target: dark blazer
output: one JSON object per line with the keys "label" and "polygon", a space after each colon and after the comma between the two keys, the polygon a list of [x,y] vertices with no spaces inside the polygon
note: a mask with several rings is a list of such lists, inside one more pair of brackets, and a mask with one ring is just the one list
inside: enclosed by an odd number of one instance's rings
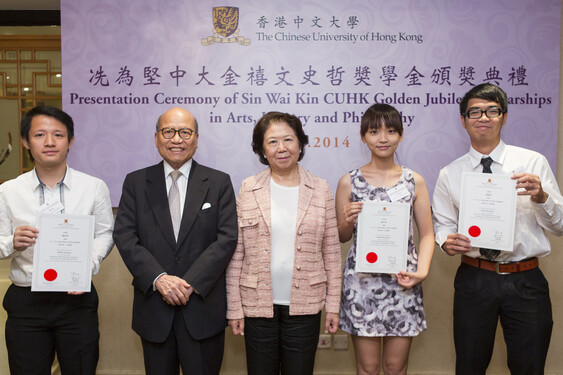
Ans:
{"label": "dark blazer", "polygon": [[[151,342],[163,342],[169,335],[176,309],[181,308],[188,331],[197,341],[217,334],[226,327],[226,296],[225,271],[235,249],[237,240],[237,221],[235,197],[230,178],[227,174],[201,165],[193,161],[188,181],[188,189],[177,244],[174,236],[167,196],[163,162],[153,166],[130,173],[125,180],[117,214],[113,236],[118,249],[126,265],[133,276],[134,294],[132,328],[144,339]],[[168,306],[158,291],[153,291],[153,280],[163,272],[185,279],[195,290],[185,307]]]}

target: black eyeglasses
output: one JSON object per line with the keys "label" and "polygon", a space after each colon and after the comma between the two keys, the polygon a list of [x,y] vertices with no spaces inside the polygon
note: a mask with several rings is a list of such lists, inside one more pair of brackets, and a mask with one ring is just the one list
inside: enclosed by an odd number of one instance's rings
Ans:
{"label": "black eyeglasses", "polygon": [[164,128],[157,131],[162,134],[162,136],[166,139],[171,139],[175,137],[176,133],[178,133],[181,139],[189,140],[195,131],[191,129],[187,128],[178,129],[170,128]]}
{"label": "black eyeglasses", "polygon": [[489,119],[498,117],[503,114],[503,112],[501,108],[496,106],[492,106],[483,110],[477,107],[468,109],[467,112],[463,113],[463,116],[467,117],[470,119],[480,119],[484,113]]}

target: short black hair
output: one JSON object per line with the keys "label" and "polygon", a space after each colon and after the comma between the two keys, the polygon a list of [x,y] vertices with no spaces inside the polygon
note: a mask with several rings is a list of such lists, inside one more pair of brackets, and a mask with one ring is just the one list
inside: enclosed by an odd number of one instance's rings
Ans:
{"label": "short black hair", "polygon": [[397,109],[390,105],[382,103],[376,103],[369,107],[362,116],[361,123],[360,133],[363,138],[370,129],[380,129],[383,124],[388,128],[396,130],[401,137],[403,133],[403,125],[401,116]]}
{"label": "short black hair", "polygon": [[502,113],[504,114],[508,112],[508,105],[507,94],[499,86],[489,83],[484,83],[474,87],[466,93],[460,102],[460,115],[465,116],[469,100],[476,98],[481,99],[488,101],[497,103],[501,109]]}
{"label": "short black hair", "polygon": [[296,135],[299,142],[300,150],[300,154],[298,160],[299,162],[304,157],[305,151],[305,147],[309,142],[309,138],[305,133],[301,122],[297,116],[288,113],[276,112],[272,111],[267,113],[260,118],[256,124],[253,131],[252,146],[253,151],[258,155],[261,163],[265,165],[269,165],[269,163],[264,155],[264,135],[271,124],[278,123],[287,123],[292,128]]}
{"label": "short black hair", "polygon": [[20,133],[21,138],[29,142],[29,131],[30,133],[32,119],[36,116],[41,115],[49,116],[54,118],[60,122],[66,127],[69,141],[73,139],[74,135],[74,123],[71,116],[65,112],[58,108],[50,106],[36,106],[24,114],[21,120]]}

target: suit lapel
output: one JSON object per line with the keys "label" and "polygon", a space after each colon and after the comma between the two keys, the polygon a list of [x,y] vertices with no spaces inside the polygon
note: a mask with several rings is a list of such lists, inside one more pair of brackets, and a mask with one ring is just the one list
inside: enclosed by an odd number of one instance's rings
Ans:
{"label": "suit lapel", "polygon": [[158,226],[166,239],[173,248],[176,244],[168,202],[164,172],[163,161],[147,170],[146,177],[147,182],[146,187],[146,196],[152,210]]}
{"label": "suit lapel", "polygon": [[209,181],[207,176],[197,162],[193,161],[189,176],[185,202],[176,249],[178,249],[189,233],[201,208],[203,205],[209,189]]}
{"label": "suit lapel", "polygon": [[299,227],[307,211],[312,199],[313,195],[312,181],[311,181],[309,176],[304,169],[299,166],[300,182],[299,189],[298,208],[296,222],[296,228],[300,228]]}
{"label": "suit lapel", "polygon": [[257,204],[260,210],[266,224],[268,228],[268,232],[271,233],[271,199],[270,184],[271,172],[270,167],[259,174],[258,175],[255,183],[252,188],[255,198]]}
{"label": "suit lapel", "polygon": [[[269,231],[271,234],[271,195],[270,186],[271,170],[269,168],[257,175],[256,181],[252,189],[254,193],[257,204],[266,223]],[[302,168],[298,166],[300,178],[299,190],[298,207],[296,222],[296,228],[299,227],[310,205],[313,195],[313,183],[309,174]]]}

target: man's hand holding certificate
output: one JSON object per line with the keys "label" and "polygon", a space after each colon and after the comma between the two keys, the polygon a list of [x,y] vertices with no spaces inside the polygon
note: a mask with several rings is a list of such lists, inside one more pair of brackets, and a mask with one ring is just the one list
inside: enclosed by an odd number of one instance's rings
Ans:
{"label": "man's hand holding certificate", "polygon": [[516,206],[517,200],[516,182],[508,175],[476,173],[464,173],[462,177],[462,186],[460,203],[458,231],[471,240],[471,246],[507,251],[513,251]]}
{"label": "man's hand holding certificate", "polygon": [[32,291],[90,292],[91,284],[92,253],[95,221],[94,216],[86,215],[45,214],[38,217],[39,235],[34,250]]}
{"label": "man's hand holding certificate", "polygon": [[406,269],[409,231],[410,206],[408,203],[390,202],[366,201],[363,205],[362,210],[358,217],[357,229],[356,272],[363,272],[395,274]]}

